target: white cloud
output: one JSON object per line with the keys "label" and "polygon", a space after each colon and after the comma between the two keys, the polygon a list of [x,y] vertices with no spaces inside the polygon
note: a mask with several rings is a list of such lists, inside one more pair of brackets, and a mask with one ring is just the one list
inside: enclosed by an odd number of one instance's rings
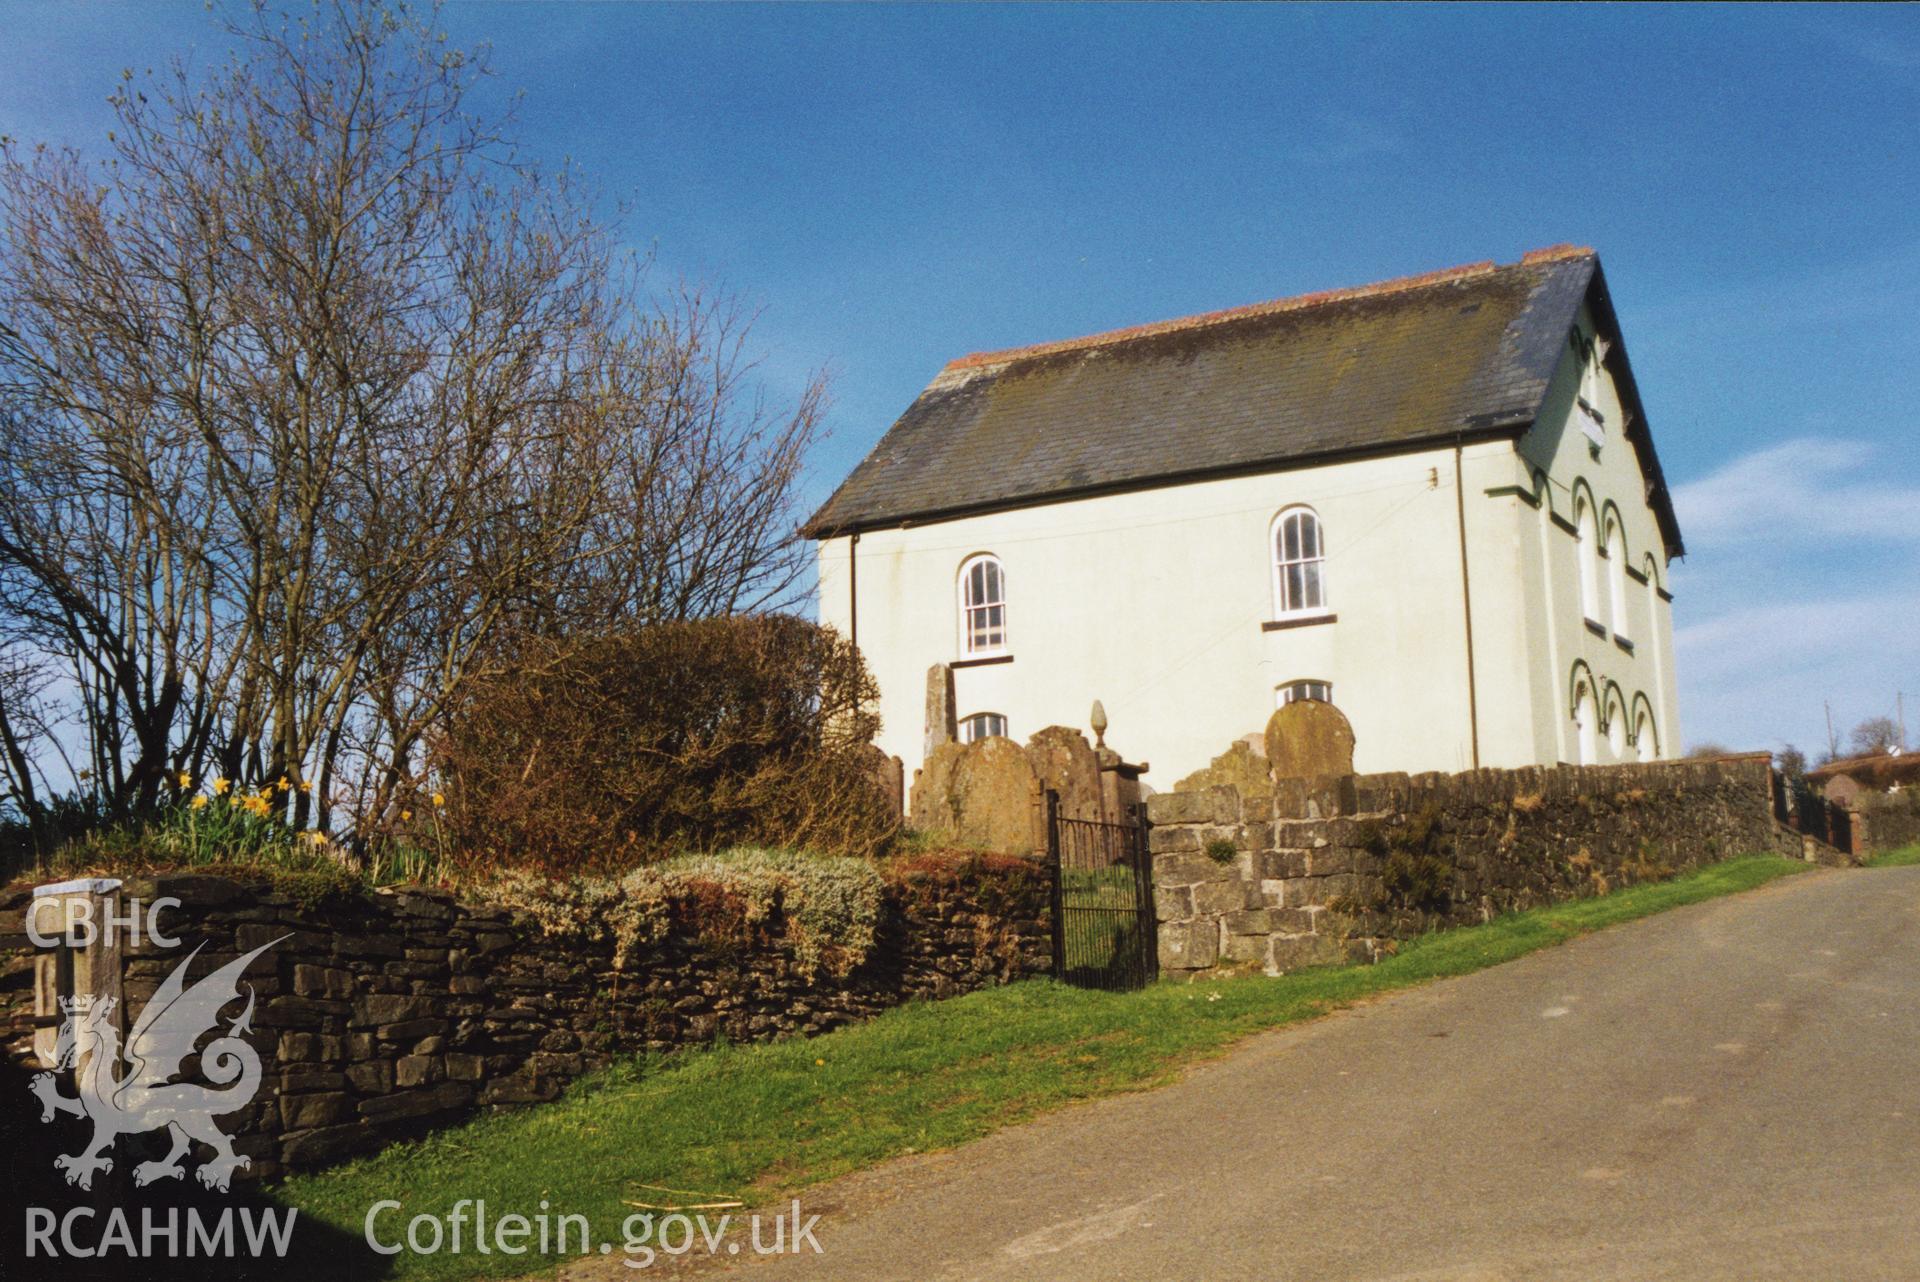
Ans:
{"label": "white cloud", "polygon": [[1843,741],[1849,728],[1865,717],[1892,713],[1896,691],[1905,690],[1911,706],[1920,687],[1920,591],[1905,584],[1876,594],[1813,600],[1793,599],[1797,580],[1775,578],[1765,590],[1790,599],[1744,606],[1675,630],[1676,669],[1680,680],[1682,725],[1689,743],[1710,739],[1742,748],[1763,749],[1789,741],[1809,749],[1825,746],[1828,705],[1838,734]]}
{"label": "white cloud", "polygon": [[1920,476],[1889,475],[1885,467],[1874,470],[1876,446],[1858,439],[1802,437],[1745,455],[1703,478],[1674,488],[1674,505],[1689,546],[1706,552],[1718,548],[1768,550],[1785,543],[1806,543],[1803,551],[1818,556],[1834,553],[1822,540],[1843,539],[1892,544],[1920,542]]}

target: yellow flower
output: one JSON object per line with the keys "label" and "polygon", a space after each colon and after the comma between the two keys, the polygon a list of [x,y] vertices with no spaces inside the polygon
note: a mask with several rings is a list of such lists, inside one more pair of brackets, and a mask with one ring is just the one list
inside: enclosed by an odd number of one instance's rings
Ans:
{"label": "yellow flower", "polygon": [[182,790],[190,787],[192,783],[191,775],[184,771],[179,773],[177,777],[178,785]]}
{"label": "yellow flower", "polygon": [[302,780],[299,785],[299,788],[302,793],[310,793],[312,788],[312,782],[307,780]]}
{"label": "yellow flower", "polygon": [[283,775],[274,786],[275,790],[284,792],[290,789],[290,782],[287,777]]}
{"label": "yellow flower", "polygon": [[412,818],[412,814],[411,810],[403,810],[401,813],[401,817],[403,821],[410,821]]}
{"label": "yellow flower", "polygon": [[432,804],[436,807],[444,807],[445,803],[445,799],[443,793],[435,792],[432,796]]}
{"label": "yellow flower", "polygon": [[191,809],[197,810],[205,808],[209,802],[209,798],[205,794],[195,795],[190,804]]}
{"label": "yellow flower", "polygon": [[223,777],[216,777],[213,781],[212,788],[215,795],[221,795],[226,793],[230,786],[230,782]]}

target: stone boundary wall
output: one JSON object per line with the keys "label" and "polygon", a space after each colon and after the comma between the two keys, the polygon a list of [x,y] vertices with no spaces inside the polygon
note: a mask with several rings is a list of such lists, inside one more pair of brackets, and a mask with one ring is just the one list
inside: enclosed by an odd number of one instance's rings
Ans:
{"label": "stone boundary wall", "polygon": [[[220,1121],[257,1178],[321,1166],[496,1106],[552,1099],[575,1077],[626,1053],[820,1033],[916,998],[941,998],[1050,972],[1049,878],[1043,864],[1001,855],[923,856],[887,872],[878,940],[869,957],[848,976],[806,975],[775,929],[750,939],[704,939],[678,913],[669,936],[615,971],[611,945],[552,935],[505,910],[419,889],[359,894],[305,907],[263,882],[194,874],[129,879],[118,893],[146,901],[173,895],[184,905],[163,915],[162,930],[180,937],[180,948],[128,948],[121,962],[122,1010],[137,1010],[182,957],[202,943],[190,980],[279,935],[293,935],[257,960],[245,978],[258,995],[249,1040],[260,1053],[267,1076],[252,1105]],[[34,954],[22,918],[31,888],[19,885],[0,898],[0,1023],[13,1067],[33,1070]],[[71,1137],[46,1127],[49,1146]]]}
{"label": "stone boundary wall", "polygon": [[1920,843],[1920,791],[1902,789],[1899,793],[1860,792],[1851,804],[1856,842],[1862,853],[1877,854]]}
{"label": "stone boundary wall", "polygon": [[1481,922],[1510,911],[1592,895],[1739,854],[1768,851],[1809,858],[1800,836],[1781,829],[1773,816],[1771,768],[1764,755],[1704,761],[1475,771],[1457,774],[1335,776],[1270,782],[1271,791],[1224,784],[1149,798],[1160,968],[1168,977],[1196,977],[1224,966],[1256,967],[1273,975],[1305,965],[1378,958],[1402,941],[1438,927]]}

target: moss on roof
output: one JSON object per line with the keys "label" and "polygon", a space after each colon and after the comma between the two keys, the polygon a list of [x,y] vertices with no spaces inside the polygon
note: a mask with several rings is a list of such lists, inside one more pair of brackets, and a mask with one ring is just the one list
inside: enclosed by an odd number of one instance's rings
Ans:
{"label": "moss on roof", "polygon": [[1404,448],[1526,427],[1537,413],[1576,315],[1599,271],[1591,250],[1558,247],[1503,268],[1483,263],[1417,277],[956,360],[942,371],[805,527],[811,537],[1224,473],[1275,470],[1330,456]]}

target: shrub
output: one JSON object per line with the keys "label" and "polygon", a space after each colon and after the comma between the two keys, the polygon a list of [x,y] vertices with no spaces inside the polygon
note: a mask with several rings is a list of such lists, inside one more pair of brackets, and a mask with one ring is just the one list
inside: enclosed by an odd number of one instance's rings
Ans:
{"label": "shrub", "polygon": [[898,829],[899,816],[875,769],[875,686],[855,648],[831,630],[788,616],[743,616],[661,624],[588,640],[527,642],[511,675],[477,682],[435,747],[436,764],[446,772],[450,844],[460,860],[573,874],[618,872],[687,851],[711,851],[739,845],[794,847],[850,855],[875,854]]}
{"label": "shrub", "polygon": [[1384,906],[1426,912],[1445,912],[1451,903],[1454,875],[1453,863],[1443,852],[1443,834],[1439,808],[1430,805],[1408,817],[1393,830],[1370,832],[1370,844],[1377,854],[1383,854],[1382,883]]}
{"label": "shrub", "polygon": [[526,914],[545,934],[613,944],[614,969],[624,969],[635,953],[678,933],[698,940],[708,951],[728,953],[771,939],[784,940],[800,970],[810,976],[823,972],[842,977],[856,969],[872,952],[880,919],[883,881],[868,861],[742,847],[712,855],[693,855],[633,870],[620,877],[548,878],[526,869],[511,869],[476,889],[480,897]]}

